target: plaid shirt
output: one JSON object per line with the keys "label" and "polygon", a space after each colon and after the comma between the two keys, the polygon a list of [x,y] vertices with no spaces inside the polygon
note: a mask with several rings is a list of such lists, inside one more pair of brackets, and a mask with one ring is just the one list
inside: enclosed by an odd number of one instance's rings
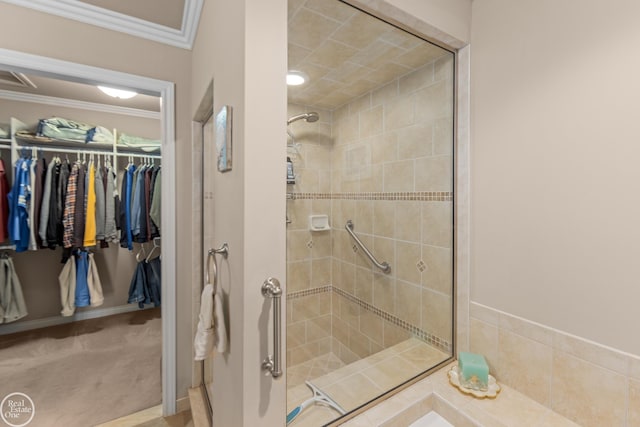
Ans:
{"label": "plaid shirt", "polygon": [[63,245],[65,248],[69,248],[73,246],[74,234],[74,221],[76,198],[79,167],[78,163],[74,163],[68,181],[62,221],[64,229],[63,238]]}

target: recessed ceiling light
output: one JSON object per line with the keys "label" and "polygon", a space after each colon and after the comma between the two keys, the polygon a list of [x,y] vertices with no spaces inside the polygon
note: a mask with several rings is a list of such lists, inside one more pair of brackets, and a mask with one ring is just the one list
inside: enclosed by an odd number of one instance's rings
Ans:
{"label": "recessed ceiling light", "polygon": [[137,92],[118,89],[102,86],[98,86],[99,89],[106,94],[112,97],[116,98],[125,99],[129,99],[137,95]]}
{"label": "recessed ceiling light", "polygon": [[307,82],[309,78],[306,74],[300,71],[293,70],[289,70],[291,71],[288,71],[286,80],[287,84],[288,85],[292,86],[296,86],[301,85]]}

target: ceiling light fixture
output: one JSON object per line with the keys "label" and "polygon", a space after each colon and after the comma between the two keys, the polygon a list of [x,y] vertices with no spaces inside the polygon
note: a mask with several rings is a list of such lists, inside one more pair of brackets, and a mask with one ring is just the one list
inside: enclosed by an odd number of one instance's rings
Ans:
{"label": "ceiling light fixture", "polygon": [[125,99],[129,99],[137,95],[137,92],[112,88],[103,86],[97,86],[101,91],[110,96],[116,98]]}
{"label": "ceiling light fixture", "polygon": [[293,70],[289,70],[291,71],[288,71],[286,79],[287,85],[292,86],[296,86],[301,85],[307,82],[309,78],[306,74],[300,71]]}

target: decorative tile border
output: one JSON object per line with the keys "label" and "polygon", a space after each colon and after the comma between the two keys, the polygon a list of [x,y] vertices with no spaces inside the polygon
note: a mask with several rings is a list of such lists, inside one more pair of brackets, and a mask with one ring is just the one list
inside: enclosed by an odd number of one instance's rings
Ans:
{"label": "decorative tile border", "polygon": [[375,314],[379,317],[409,332],[414,336],[419,339],[445,352],[452,353],[452,343],[417,327],[368,303],[345,291],[332,285],[320,287],[294,292],[286,295],[287,300],[291,300],[327,292],[334,292],[361,307]]}
{"label": "decorative tile border", "polygon": [[405,201],[453,201],[453,192],[437,192],[423,191],[421,192],[342,192],[338,193],[306,192],[296,192],[287,194],[287,198],[293,200],[311,199],[314,200],[322,199],[345,200],[385,200],[392,201],[396,200]]}

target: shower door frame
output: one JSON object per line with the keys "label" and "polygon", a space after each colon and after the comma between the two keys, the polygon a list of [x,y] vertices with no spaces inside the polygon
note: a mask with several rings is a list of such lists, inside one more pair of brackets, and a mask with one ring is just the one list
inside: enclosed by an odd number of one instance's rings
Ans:
{"label": "shower door frame", "polygon": [[413,35],[436,45],[453,54],[453,122],[452,155],[453,169],[452,180],[453,198],[452,221],[453,227],[452,268],[452,353],[450,357],[404,383],[399,385],[347,414],[329,423],[324,427],[336,427],[353,418],[430,375],[455,360],[458,351],[468,351],[469,293],[470,251],[470,175],[469,171],[470,117],[470,48],[468,43],[462,41],[400,9],[382,1],[352,0],[338,0],[344,3]]}

